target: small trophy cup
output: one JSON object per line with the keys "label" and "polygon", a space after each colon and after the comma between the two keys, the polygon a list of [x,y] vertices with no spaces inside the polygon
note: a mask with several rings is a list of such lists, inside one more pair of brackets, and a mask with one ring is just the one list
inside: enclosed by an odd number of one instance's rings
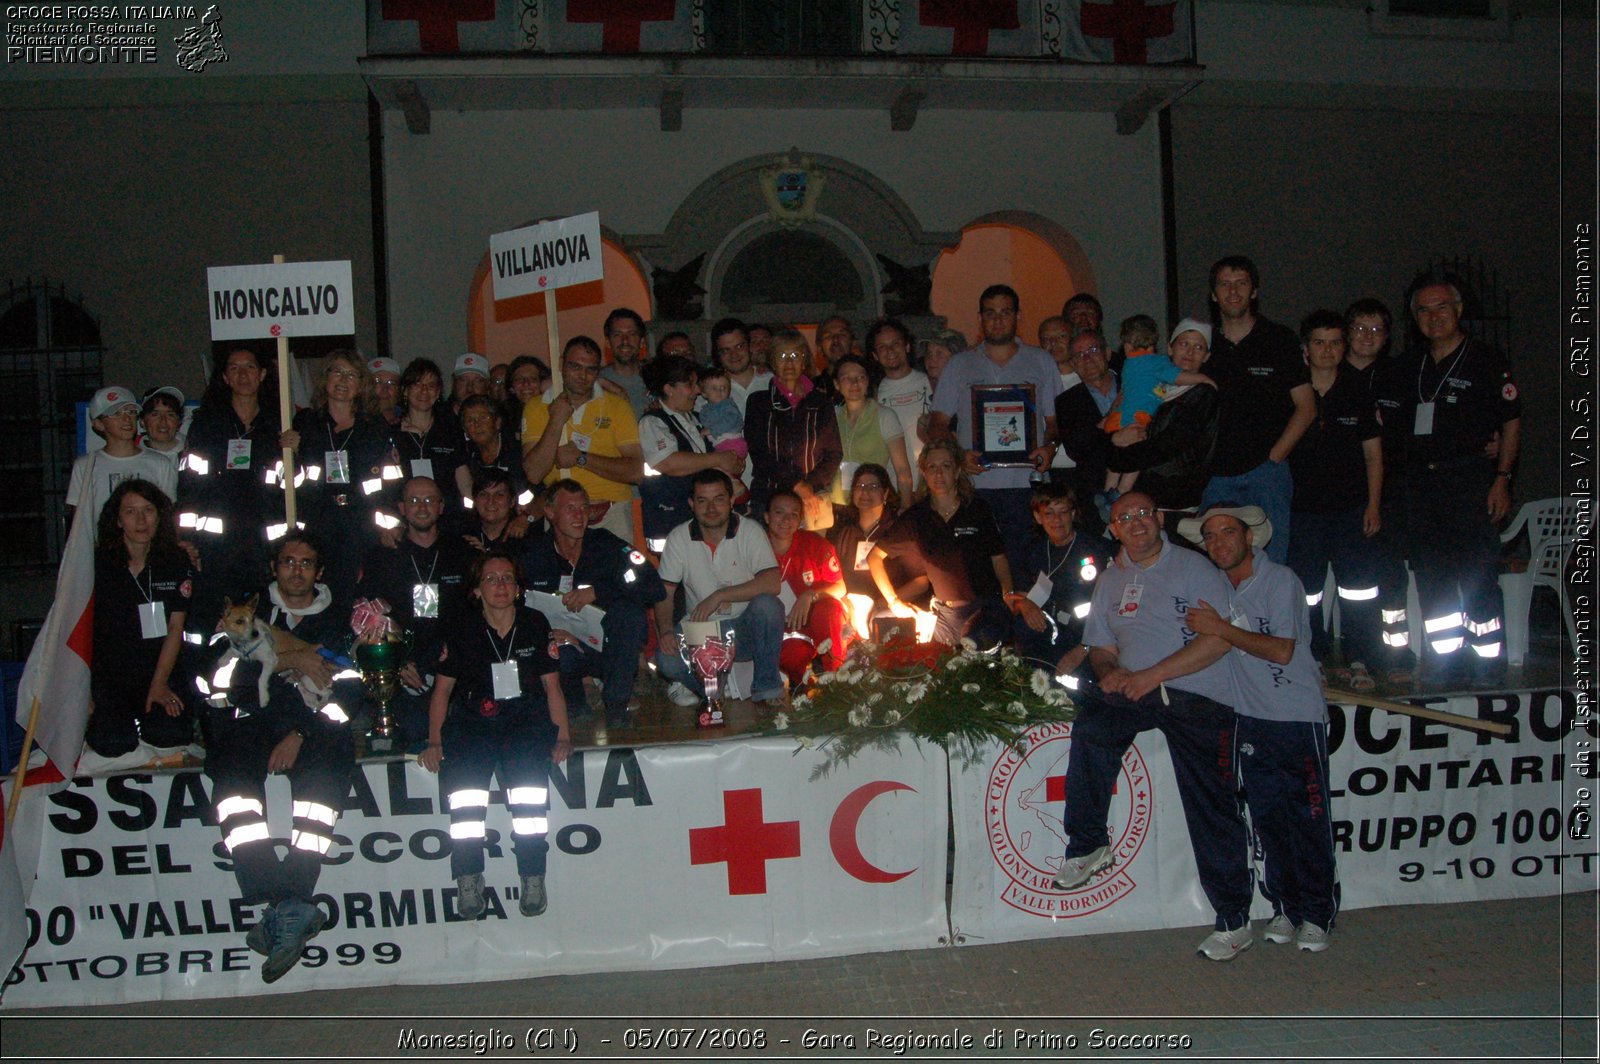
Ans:
{"label": "small trophy cup", "polygon": [[374,724],[367,736],[367,750],[374,754],[393,754],[398,746],[398,732],[390,711],[390,704],[400,685],[398,674],[408,659],[412,643],[408,634],[402,638],[392,638],[379,642],[363,644],[356,647],[356,659],[365,690],[378,707]]}
{"label": "small trophy cup", "polygon": [[701,680],[706,694],[707,703],[697,717],[698,727],[718,727],[726,724],[722,702],[722,691],[734,660],[734,637],[732,631],[723,636],[713,621],[710,627],[714,630],[704,633],[693,646],[687,641],[693,637],[686,622],[685,639],[680,645],[680,655]]}
{"label": "small trophy cup", "polygon": [[382,599],[358,600],[353,611],[352,626],[357,633],[354,655],[366,693],[378,707],[374,723],[366,738],[367,752],[374,754],[392,754],[398,749],[399,735],[389,707],[400,686],[399,673],[409,659],[413,644],[411,633],[402,632],[388,615],[389,607]]}

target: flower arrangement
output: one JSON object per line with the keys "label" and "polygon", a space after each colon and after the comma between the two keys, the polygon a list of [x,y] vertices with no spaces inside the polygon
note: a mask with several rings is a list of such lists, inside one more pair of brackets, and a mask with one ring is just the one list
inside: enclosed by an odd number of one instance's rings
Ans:
{"label": "flower arrangement", "polygon": [[1077,712],[1066,692],[1048,672],[1008,650],[982,652],[968,639],[957,647],[899,641],[883,644],[860,641],[837,670],[813,676],[806,690],[793,698],[790,713],[774,717],[774,730],[794,734],[798,748],[822,751],[828,755],[813,775],[825,775],[835,764],[845,762],[864,747],[896,748],[901,735],[936,743],[970,764],[991,740],[1017,747],[1026,731],[1037,723],[1071,721]]}

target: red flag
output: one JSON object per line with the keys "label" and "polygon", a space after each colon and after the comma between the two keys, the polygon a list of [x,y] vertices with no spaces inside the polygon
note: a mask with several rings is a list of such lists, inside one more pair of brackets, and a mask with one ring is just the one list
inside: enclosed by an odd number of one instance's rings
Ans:
{"label": "red flag", "polygon": [[35,699],[39,706],[34,741],[64,773],[70,774],[78,763],[90,710],[90,669],[92,658],[94,567],[94,537],[97,514],[92,513],[92,477],[85,476],[75,506],[75,515],[58,574],[55,598],[44,625],[31,650],[19,685],[16,712],[17,723],[26,730]]}

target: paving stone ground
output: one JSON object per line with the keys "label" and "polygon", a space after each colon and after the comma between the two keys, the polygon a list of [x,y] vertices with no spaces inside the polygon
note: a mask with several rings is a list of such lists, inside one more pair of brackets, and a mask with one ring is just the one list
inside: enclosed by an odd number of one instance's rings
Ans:
{"label": "paving stone ground", "polygon": [[[1231,964],[1207,963],[1192,952],[1207,929],[1165,930],[675,971],[564,976],[468,985],[406,986],[191,1002],[0,1013],[0,1039],[7,1059],[443,1059],[559,1057],[566,1059],[895,1059],[1380,1060],[1597,1059],[1597,895],[1590,893],[1534,899],[1356,910],[1342,913],[1329,951],[1315,956],[1261,941]],[[509,1049],[404,1049],[405,1031],[419,1036],[493,1032],[516,1043]],[[764,1031],[766,1047],[730,1053],[641,1046],[643,1038],[751,1038]],[[525,1047],[529,1028],[576,1033],[576,1053]],[[974,1039],[971,1049],[910,1042],[911,1033],[955,1039],[957,1031]],[[854,1046],[814,1047],[803,1041],[805,1030],[851,1037]],[[998,1050],[981,1040],[1000,1031]],[[1110,1039],[1140,1039],[1120,1048]]]}

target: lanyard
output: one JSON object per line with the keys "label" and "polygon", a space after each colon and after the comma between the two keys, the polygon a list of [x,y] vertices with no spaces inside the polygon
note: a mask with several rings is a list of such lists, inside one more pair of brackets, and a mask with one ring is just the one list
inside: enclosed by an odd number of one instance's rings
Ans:
{"label": "lanyard", "polygon": [[355,423],[345,432],[343,441],[336,443],[334,439],[332,419],[330,415],[329,421],[325,425],[327,432],[331,451],[344,451],[347,445],[359,426],[359,420]]}
{"label": "lanyard", "polygon": [[139,575],[129,572],[130,577],[147,604],[154,602],[153,591],[153,576],[148,560],[142,570],[146,578],[146,583],[140,584]]}
{"label": "lanyard", "polygon": [[419,585],[430,585],[433,581],[433,577],[439,558],[439,550],[436,546],[434,550],[429,573],[426,581],[422,577],[414,556],[408,554],[408,559],[413,568],[415,574]]}
{"label": "lanyard", "polygon": [[1067,545],[1062,560],[1051,565],[1051,544],[1047,538],[1045,542],[1046,577],[1053,580],[1055,574],[1071,557],[1076,540],[1074,536],[1074,540]]}
{"label": "lanyard", "polygon": [[1433,395],[1424,400],[1422,393],[1422,383],[1424,372],[1431,358],[1431,354],[1424,354],[1423,360],[1419,364],[1417,384],[1417,391],[1418,401],[1422,403],[1434,403],[1442,389],[1454,372],[1468,345],[1468,339],[1464,338],[1447,370],[1445,370],[1434,390]]}
{"label": "lanyard", "polygon": [[486,626],[486,632],[494,655],[499,658],[499,663],[504,664],[508,663],[515,647],[516,623],[512,627],[507,637],[506,651],[502,654],[496,641],[493,626]]}
{"label": "lanyard", "polygon": [[868,546],[869,550],[875,545],[875,539],[884,518],[881,515],[878,520],[868,532],[862,534],[862,541]]}

